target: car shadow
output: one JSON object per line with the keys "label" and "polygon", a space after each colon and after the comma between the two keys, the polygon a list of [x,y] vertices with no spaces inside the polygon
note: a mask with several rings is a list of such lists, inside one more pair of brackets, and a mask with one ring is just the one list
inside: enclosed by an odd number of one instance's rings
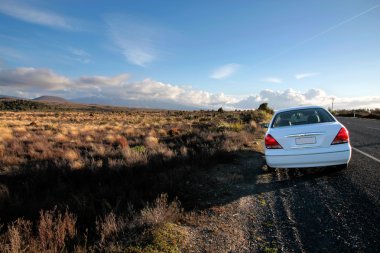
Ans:
{"label": "car shadow", "polygon": [[[191,189],[187,192],[181,192],[180,200],[182,201],[186,209],[193,210],[203,210],[215,206],[225,205],[242,197],[259,195],[265,193],[293,187],[307,183],[314,184],[321,180],[334,180],[338,178],[345,181],[349,185],[353,183],[348,180],[344,179],[344,175],[350,168],[343,169],[337,166],[306,168],[276,169],[268,172],[264,159],[263,153],[255,151],[239,151],[237,160],[232,164],[217,165],[214,170],[208,171],[209,172],[201,177],[208,177],[209,181],[209,185],[203,185],[202,181],[198,177],[192,178],[186,183],[191,185]],[[218,177],[223,174],[227,177],[230,175],[239,175],[239,181],[233,178],[230,180],[218,180]]]}

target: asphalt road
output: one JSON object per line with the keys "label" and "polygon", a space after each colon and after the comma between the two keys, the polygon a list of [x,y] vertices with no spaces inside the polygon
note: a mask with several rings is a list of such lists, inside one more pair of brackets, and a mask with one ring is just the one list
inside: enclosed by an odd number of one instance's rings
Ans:
{"label": "asphalt road", "polygon": [[342,117],[337,119],[345,125],[348,129],[350,133],[351,141],[352,146],[371,155],[380,160],[380,120],[375,120],[355,118],[344,118]]}
{"label": "asphalt road", "polygon": [[338,118],[339,121],[344,124],[349,131],[351,144],[353,148],[352,156],[348,171],[349,175],[351,176],[352,182],[359,186],[363,191],[374,199],[378,206],[380,206],[380,120],[375,120],[355,118]]}
{"label": "asphalt road", "polygon": [[338,118],[349,130],[353,151],[351,161],[347,169],[338,170],[330,168],[310,169],[278,169],[260,181],[267,189],[260,189],[269,205],[264,218],[265,224],[269,224],[263,233],[267,241],[271,242],[274,246],[284,252],[380,252],[380,120],[375,120],[352,118]]}

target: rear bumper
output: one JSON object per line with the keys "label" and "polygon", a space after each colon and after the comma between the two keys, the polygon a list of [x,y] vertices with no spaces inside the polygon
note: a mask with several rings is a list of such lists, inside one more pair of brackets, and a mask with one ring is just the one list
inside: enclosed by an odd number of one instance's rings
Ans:
{"label": "rear bumper", "polygon": [[351,149],[349,146],[348,149],[331,152],[316,153],[300,154],[266,154],[265,158],[268,166],[276,168],[299,168],[314,167],[331,166],[343,164],[347,164],[351,157]]}

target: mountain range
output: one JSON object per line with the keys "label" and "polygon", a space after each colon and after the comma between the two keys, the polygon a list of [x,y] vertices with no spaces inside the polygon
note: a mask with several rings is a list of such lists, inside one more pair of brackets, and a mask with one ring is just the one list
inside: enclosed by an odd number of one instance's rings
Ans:
{"label": "mountain range", "polygon": [[122,106],[134,108],[152,108],[157,109],[180,110],[193,110],[208,109],[196,106],[186,105],[180,103],[174,102],[170,102],[151,100],[136,100],[128,99],[114,98],[102,97],[93,96],[89,97],[85,97],[68,100],[71,102],[85,104],[96,104],[103,105]]}
{"label": "mountain range", "polygon": [[31,100],[36,101],[49,102],[58,103],[69,103],[69,101],[61,97],[55,96],[42,96],[38,97]]}
{"label": "mountain range", "polygon": [[200,106],[186,105],[173,101],[165,102],[167,101],[149,100],[137,100],[116,98],[102,97],[93,96],[77,98],[73,99],[67,99],[57,96],[52,96],[44,95],[33,99],[4,95],[0,95],[0,99],[10,99],[15,100],[15,99],[36,101],[40,102],[44,102],[62,104],[68,104],[73,103],[78,104],[101,105],[120,106],[124,107],[137,108],[162,109],[175,110],[195,110],[208,109],[210,108]]}
{"label": "mountain range", "polygon": [[[0,95],[0,99],[18,99],[35,101],[59,104],[71,104],[98,105],[116,106],[134,108],[156,109],[179,110],[201,110],[218,109],[218,107],[205,106],[201,106],[185,104],[174,101],[151,100],[145,99],[133,100],[135,99],[124,99],[116,97],[111,97],[93,96],[83,97],[72,99],[67,99],[57,96],[44,95],[33,99],[30,99],[12,96]],[[233,104],[228,104],[228,108],[252,109],[257,107],[257,98],[252,96],[249,97],[238,102]]]}

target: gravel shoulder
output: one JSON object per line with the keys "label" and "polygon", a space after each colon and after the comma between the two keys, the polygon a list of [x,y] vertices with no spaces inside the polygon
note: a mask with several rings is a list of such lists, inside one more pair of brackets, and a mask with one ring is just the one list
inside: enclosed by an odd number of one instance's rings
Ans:
{"label": "gravel shoulder", "polygon": [[380,207],[379,198],[368,193],[365,181],[357,182],[358,166],[355,156],[351,167],[342,171],[334,168],[294,169],[278,169],[273,172],[267,172],[261,152],[251,150],[259,150],[259,145],[246,151],[238,154],[233,164],[222,164],[209,171],[206,176],[211,177],[215,184],[205,192],[201,192],[196,203],[202,203],[184,219],[183,224],[190,231],[191,241],[185,248],[185,252],[378,252],[380,248]]}

